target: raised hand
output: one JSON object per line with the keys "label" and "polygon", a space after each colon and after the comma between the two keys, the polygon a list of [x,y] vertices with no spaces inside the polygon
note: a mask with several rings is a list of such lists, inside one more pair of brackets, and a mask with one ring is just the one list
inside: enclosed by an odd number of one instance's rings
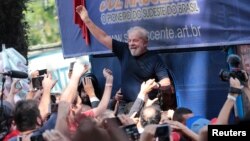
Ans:
{"label": "raised hand", "polygon": [[[17,86],[15,85],[20,85],[21,86],[20,81],[21,80],[15,79],[14,79],[11,85],[10,93],[14,95],[18,93],[22,90],[22,87],[15,87]],[[18,84],[18,83],[19,83],[20,84]]]}
{"label": "raised hand", "polygon": [[140,93],[147,94],[158,84],[156,82],[155,84],[155,79],[151,79],[147,80],[147,81],[142,83],[141,86]]}
{"label": "raised hand", "polygon": [[46,75],[45,73],[44,78],[42,82],[43,89],[46,89],[51,90],[55,85],[57,81],[58,80],[53,80],[52,78],[52,74],[50,73],[47,74]]}
{"label": "raised hand", "polygon": [[81,5],[80,5],[76,7],[76,11],[84,22],[86,22],[88,18],[89,18],[88,13],[85,7]]}
{"label": "raised hand", "polygon": [[84,89],[86,93],[89,97],[95,96],[95,93],[91,78],[89,77],[84,77],[83,80],[84,78],[83,85]]}
{"label": "raised hand", "polygon": [[242,87],[240,82],[237,78],[233,78],[231,76],[229,82],[230,80],[230,86],[232,87],[241,89]]}
{"label": "raised hand", "polygon": [[74,65],[72,74],[72,78],[79,78],[85,73],[89,70],[89,66],[87,64],[83,65],[83,64],[77,61],[76,61]]}
{"label": "raised hand", "polygon": [[112,71],[106,68],[103,69],[103,74],[105,78],[113,76],[112,75]]}

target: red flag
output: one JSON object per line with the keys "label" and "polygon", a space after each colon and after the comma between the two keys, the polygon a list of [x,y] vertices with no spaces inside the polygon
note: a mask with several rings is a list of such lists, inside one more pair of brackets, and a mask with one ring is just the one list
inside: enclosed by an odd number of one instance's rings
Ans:
{"label": "red flag", "polygon": [[85,24],[81,19],[79,15],[76,11],[76,7],[79,5],[87,6],[86,5],[86,4],[85,0],[74,0],[74,9],[73,7],[74,11],[74,20],[75,24],[78,24],[82,31],[82,35],[85,40],[86,44],[89,45],[90,43],[89,33],[86,25]]}

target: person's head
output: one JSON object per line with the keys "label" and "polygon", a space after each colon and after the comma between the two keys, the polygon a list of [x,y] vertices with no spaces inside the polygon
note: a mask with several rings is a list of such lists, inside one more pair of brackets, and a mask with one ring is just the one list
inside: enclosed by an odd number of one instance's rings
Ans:
{"label": "person's head", "polygon": [[133,57],[134,56],[139,56],[146,52],[147,51],[148,41],[148,31],[145,29],[141,27],[137,26],[131,28],[127,31],[128,35],[128,39],[129,49]]}
{"label": "person's head", "polygon": [[[0,101],[0,109],[1,107],[0,112],[0,134],[1,132],[0,136],[0,140],[4,138],[4,137],[11,129],[12,122],[13,118],[13,112],[14,106],[13,108],[12,104],[7,101],[3,100],[4,101]],[[4,103],[1,103],[2,102]]]}
{"label": "person's head", "polygon": [[39,118],[41,118],[39,108],[38,110],[38,106],[37,101],[33,100],[21,100],[16,103],[16,104],[14,112],[14,120],[17,126],[17,129],[22,132],[25,131],[36,129],[36,128],[39,124]]}
{"label": "person's head", "polygon": [[140,118],[141,125],[144,127],[148,126],[146,125],[155,124],[159,124],[159,123],[161,119],[161,111],[159,107],[155,105],[151,105],[151,106],[146,107],[142,110]]}
{"label": "person's head", "polygon": [[180,107],[178,108],[174,111],[173,118],[174,121],[178,121],[184,124],[186,124],[186,120],[190,117],[194,116],[193,112],[191,112],[193,111],[189,109],[184,107]]}

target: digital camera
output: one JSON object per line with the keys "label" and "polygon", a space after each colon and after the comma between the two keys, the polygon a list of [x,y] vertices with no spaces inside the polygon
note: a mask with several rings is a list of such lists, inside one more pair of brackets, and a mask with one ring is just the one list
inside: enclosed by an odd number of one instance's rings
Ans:
{"label": "digital camera", "polygon": [[230,77],[235,78],[236,78],[240,81],[243,82],[247,82],[248,78],[246,78],[246,77],[242,70],[237,70],[229,71],[221,69],[220,73],[219,74],[220,79],[223,81],[229,81]]}

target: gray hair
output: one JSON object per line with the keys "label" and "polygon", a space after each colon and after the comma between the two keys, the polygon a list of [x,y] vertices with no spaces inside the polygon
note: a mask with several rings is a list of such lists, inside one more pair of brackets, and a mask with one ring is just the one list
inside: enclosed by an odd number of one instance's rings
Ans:
{"label": "gray hair", "polygon": [[147,30],[146,29],[139,26],[133,26],[135,27],[131,27],[127,32],[128,35],[136,31],[137,32],[138,32],[140,37],[147,41],[148,41],[148,34],[149,34]]}

